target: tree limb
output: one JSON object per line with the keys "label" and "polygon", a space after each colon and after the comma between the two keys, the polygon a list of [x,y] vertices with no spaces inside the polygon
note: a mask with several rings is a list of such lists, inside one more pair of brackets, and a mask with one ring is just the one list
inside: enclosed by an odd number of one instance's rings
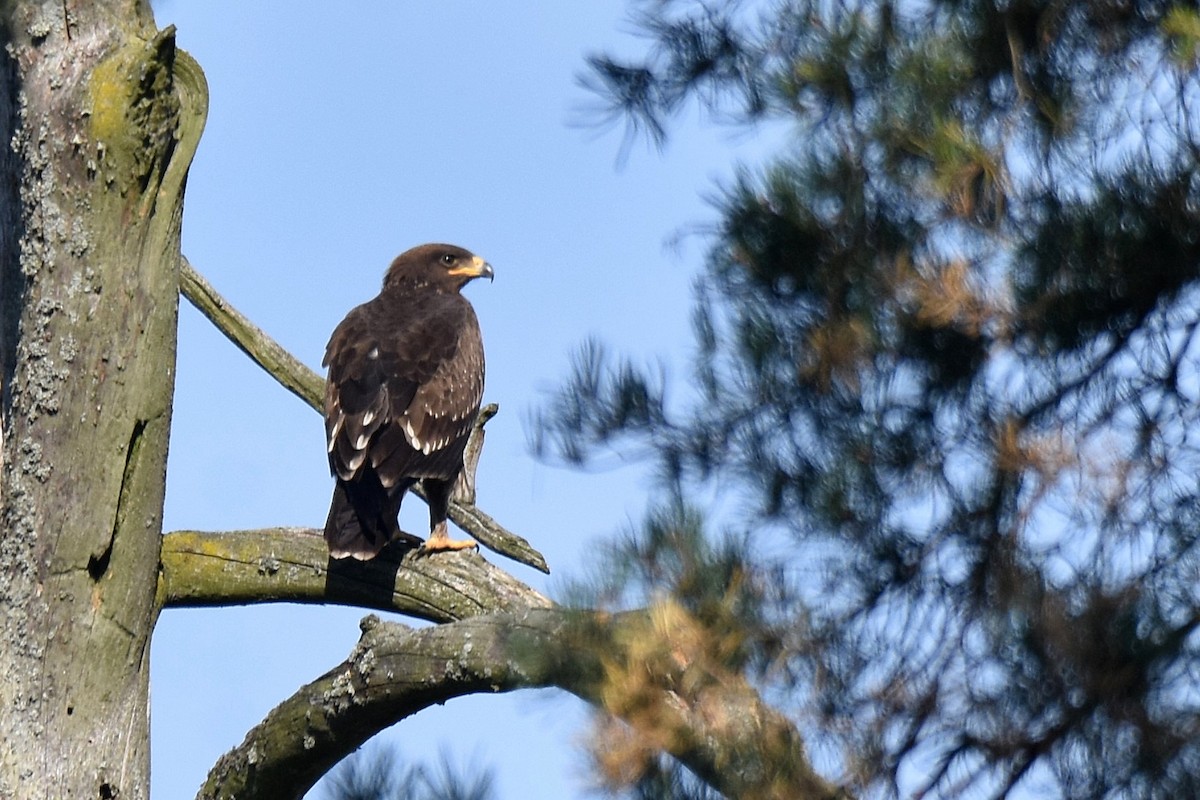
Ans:
{"label": "tree limb", "polygon": [[473,552],[447,553],[418,558],[412,550],[404,552],[392,545],[369,562],[330,558],[320,530],[303,528],[274,528],[216,533],[191,531],[172,532],[163,537],[159,597],[163,607],[216,606],[270,602],[335,603],[402,613],[436,622],[446,622],[502,610],[550,606],[548,599]]}
{"label": "tree limb", "polygon": [[[323,413],[324,379],[293,356],[224,299],[191,265],[186,258],[181,258],[180,275],[180,292],[228,338],[274,379],[319,413]],[[481,544],[497,553],[547,573],[549,569],[544,557],[522,537],[508,530],[474,505],[474,469],[477,463],[482,440],[484,423],[499,409],[493,404],[482,409],[472,433],[473,442],[468,443],[471,461],[468,468],[470,473],[457,497],[450,499],[449,518]],[[424,500],[424,493],[419,484],[411,490]]]}
{"label": "tree limb", "polygon": [[315,410],[322,411],[325,380],[292,355],[225,300],[192,266],[185,256],[180,258],[180,292],[233,343],[273,378]]}
{"label": "tree limb", "polygon": [[[346,661],[308,685],[270,712],[239,746],[217,761],[197,800],[277,800],[299,798],[339,760],[383,728],[429,706],[466,694],[552,686],[562,688],[623,717],[720,791],[734,798],[843,800],[850,796],[822,780],[810,767],[802,740],[788,720],[765,704],[741,676],[678,660],[634,663],[638,643],[656,632],[654,611],[607,615],[551,607],[478,617],[420,630],[364,618],[362,637]],[[636,707],[612,678],[631,668],[653,681],[654,691],[636,693]]]}
{"label": "tree limb", "polygon": [[481,408],[474,422],[463,456],[464,466],[452,491],[451,500],[464,505],[474,505],[476,498],[476,474],[485,438],[485,424],[499,412],[499,406],[495,403],[489,403]]}
{"label": "tree limb", "polygon": [[[476,505],[456,502],[452,499],[449,505],[449,518],[459,527],[492,551],[548,574],[550,570],[542,554],[531,546],[524,538],[508,530]],[[424,499],[423,491],[417,493]]]}

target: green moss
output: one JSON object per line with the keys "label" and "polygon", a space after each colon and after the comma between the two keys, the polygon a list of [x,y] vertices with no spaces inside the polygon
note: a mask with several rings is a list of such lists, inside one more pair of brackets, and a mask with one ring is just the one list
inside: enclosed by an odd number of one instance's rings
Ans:
{"label": "green moss", "polygon": [[97,148],[100,162],[98,166],[107,178],[114,178],[123,184],[134,179],[141,189],[157,185],[171,155],[172,143],[179,126],[180,102],[174,86],[174,70],[177,53],[174,41],[174,28],[167,28],[150,41],[133,40],[112,53],[93,69],[88,85],[89,133]]}
{"label": "green moss", "polygon": [[1190,69],[1200,62],[1200,11],[1180,5],[1175,7],[1164,17],[1161,28],[1171,48],[1172,55],[1178,66],[1183,69]]}
{"label": "green moss", "polygon": [[125,133],[127,112],[133,95],[131,84],[126,80],[130,58],[130,50],[135,48],[125,47],[110,56],[93,70],[89,83],[88,91],[91,131],[93,138],[101,142],[115,142]]}

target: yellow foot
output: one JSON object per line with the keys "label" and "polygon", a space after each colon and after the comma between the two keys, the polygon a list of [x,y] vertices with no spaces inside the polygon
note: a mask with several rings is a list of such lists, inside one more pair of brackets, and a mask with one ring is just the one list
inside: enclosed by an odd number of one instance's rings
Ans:
{"label": "yellow foot", "polygon": [[458,551],[468,549],[475,549],[479,546],[472,540],[452,540],[448,535],[446,526],[444,522],[434,528],[429,538],[421,547],[419,551],[420,556],[438,552],[451,551]]}

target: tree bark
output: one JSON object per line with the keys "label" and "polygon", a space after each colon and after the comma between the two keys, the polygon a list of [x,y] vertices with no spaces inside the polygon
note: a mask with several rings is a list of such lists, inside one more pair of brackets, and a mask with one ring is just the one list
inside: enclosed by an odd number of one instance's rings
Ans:
{"label": "tree bark", "polygon": [[331,560],[320,529],[277,528],[219,533],[182,531],[166,534],[163,544],[160,595],[164,607],[222,606],[272,602],[339,604],[401,613],[434,622],[449,622],[505,609],[551,606],[550,600],[473,552],[422,558],[411,550],[401,556],[391,547],[367,563],[351,559]]}
{"label": "tree bark", "polygon": [[[627,720],[654,745],[670,753],[729,797],[759,800],[850,800],[850,795],[820,778],[810,766],[802,740],[788,720],[764,703],[741,677],[683,657],[644,661],[640,656],[646,639],[663,642],[662,615],[652,610],[616,615],[543,608],[488,615],[418,630],[368,617],[362,623],[363,635],[347,660],[285,700],[214,766],[196,800],[297,800],[332,766],[382,728],[430,706],[467,694],[503,692],[524,687],[559,687]],[[636,674],[639,688],[631,689],[628,675]]]}
{"label": "tree bark", "polygon": [[203,127],[207,95],[202,73],[190,57],[176,49],[173,30],[156,31],[148,3],[130,0],[10,2],[0,4],[5,54],[0,56],[0,143],[0,201],[0,363],[3,367],[0,592],[0,797],[145,799],[148,794],[148,643],[158,610],[155,597],[175,355],[180,222],[186,173]]}

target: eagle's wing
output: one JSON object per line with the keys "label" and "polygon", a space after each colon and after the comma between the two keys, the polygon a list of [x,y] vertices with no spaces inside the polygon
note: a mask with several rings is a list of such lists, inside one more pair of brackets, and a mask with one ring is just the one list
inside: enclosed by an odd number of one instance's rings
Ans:
{"label": "eagle's wing", "polygon": [[344,481],[353,480],[367,463],[374,469],[384,487],[390,488],[407,478],[453,477],[461,465],[462,450],[481,401],[483,382],[483,352],[477,319],[465,299],[457,295],[435,295],[417,308],[397,309],[377,300],[354,309],[334,332],[323,362],[329,367],[325,402],[326,432],[331,471]]}

